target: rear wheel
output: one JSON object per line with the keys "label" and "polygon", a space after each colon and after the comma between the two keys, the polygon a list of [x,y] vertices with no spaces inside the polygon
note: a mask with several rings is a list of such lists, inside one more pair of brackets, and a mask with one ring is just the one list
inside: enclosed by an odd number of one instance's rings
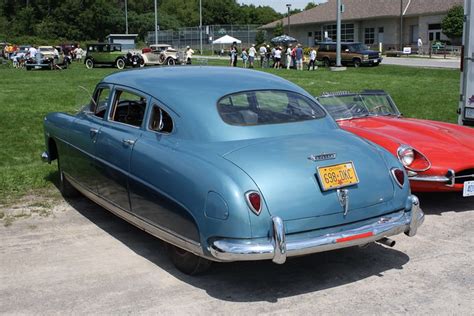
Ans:
{"label": "rear wheel", "polygon": [[357,58],[353,60],[354,67],[357,68],[361,66],[361,60]]}
{"label": "rear wheel", "polygon": [[31,67],[27,66],[25,66],[25,69],[28,71],[32,70],[31,69]]}
{"label": "rear wheel", "polygon": [[323,63],[325,67],[330,67],[330,62],[329,57],[328,59],[327,57],[323,59]]}
{"label": "rear wheel", "polygon": [[171,260],[177,269],[186,274],[191,275],[195,275],[200,274],[204,272],[210,268],[212,262],[180,248],[173,245],[168,245],[168,252]]}
{"label": "rear wheel", "polygon": [[94,67],[94,63],[92,59],[87,59],[85,62],[86,68],[88,69],[92,69]]}
{"label": "rear wheel", "polygon": [[119,69],[124,69],[125,67],[125,63],[124,59],[120,58],[116,60],[116,67]]}
{"label": "rear wheel", "polygon": [[167,59],[167,65],[175,65],[176,63],[174,59],[170,57],[170,58]]}
{"label": "rear wheel", "polygon": [[80,196],[80,194],[70,183],[66,178],[63,171],[62,171],[60,159],[60,158],[58,154],[57,162],[58,166],[59,180],[59,189],[64,198],[74,198]]}

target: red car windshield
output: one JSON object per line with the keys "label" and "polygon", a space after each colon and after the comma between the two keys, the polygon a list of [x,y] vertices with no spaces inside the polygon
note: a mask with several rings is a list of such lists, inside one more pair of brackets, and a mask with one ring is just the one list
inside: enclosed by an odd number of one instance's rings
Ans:
{"label": "red car windshield", "polygon": [[390,115],[399,116],[400,113],[388,94],[343,94],[341,95],[326,95],[318,98],[318,100],[323,107],[328,111],[333,118],[337,120],[344,119],[348,119],[371,116]]}

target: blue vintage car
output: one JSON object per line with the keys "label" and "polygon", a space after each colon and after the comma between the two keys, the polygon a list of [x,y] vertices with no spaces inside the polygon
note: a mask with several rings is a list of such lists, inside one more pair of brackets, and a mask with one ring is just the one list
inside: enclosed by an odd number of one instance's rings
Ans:
{"label": "blue vintage car", "polygon": [[181,271],[191,274],[202,272],[213,261],[272,260],[281,265],[289,257],[375,242],[394,245],[387,237],[401,233],[414,236],[424,217],[417,198],[411,194],[405,171],[399,161],[386,150],[341,129],[312,96],[299,87],[279,77],[261,72],[232,68],[210,67],[175,67],[124,71],[107,76],[97,85],[90,104],[77,114],[49,113],[44,120],[46,150],[42,156],[46,162],[58,161],[60,188],[64,196],[73,196],[77,191],[124,219],[170,244],[171,259]]}

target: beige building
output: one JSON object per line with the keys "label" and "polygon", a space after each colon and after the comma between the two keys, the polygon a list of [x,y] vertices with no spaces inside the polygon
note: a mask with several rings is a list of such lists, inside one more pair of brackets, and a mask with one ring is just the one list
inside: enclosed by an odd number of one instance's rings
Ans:
{"label": "beige building", "polygon": [[[344,11],[342,15],[342,41],[365,43],[372,48],[377,48],[381,42],[384,50],[393,49],[399,49],[401,24],[403,32],[402,45],[415,47],[420,36],[426,49],[429,41],[444,40],[449,40],[441,31],[441,22],[449,9],[456,5],[463,5],[463,0],[342,0]],[[337,0],[330,0],[313,8],[290,16],[290,36],[294,37],[305,46],[311,46],[316,42],[328,39],[336,40],[336,24]],[[288,19],[286,17],[261,27],[271,37],[274,29],[279,23],[283,24],[285,34],[288,34]]]}

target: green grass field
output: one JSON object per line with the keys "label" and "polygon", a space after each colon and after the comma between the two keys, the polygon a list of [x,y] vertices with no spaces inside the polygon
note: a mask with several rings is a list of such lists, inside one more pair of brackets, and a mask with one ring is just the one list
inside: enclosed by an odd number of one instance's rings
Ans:
{"label": "green grass field", "polygon": [[[85,96],[83,92],[79,94],[78,87],[82,86],[91,91],[100,79],[117,70],[109,68],[88,70],[81,64],[74,64],[70,69],[62,71],[26,71],[4,67],[0,69],[0,139],[1,143],[0,162],[0,201],[10,201],[25,194],[54,187],[52,181],[56,173],[56,167],[45,164],[40,161],[40,155],[44,148],[42,121],[46,113],[56,111],[74,113],[78,108],[77,95]],[[363,89],[383,89],[390,93],[402,112],[405,116],[437,120],[455,123],[460,75],[458,70],[432,69],[422,69],[383,65],[379,67],[362,68],[356,69],[350,68],[345,72],[332,72],[321,68],[316,71],[272,70],[267,71],[281,76],[301,86],[314,95],[327,91],[359,91]],[[214,61],[210,64],[227,64],[222,61]]]}

